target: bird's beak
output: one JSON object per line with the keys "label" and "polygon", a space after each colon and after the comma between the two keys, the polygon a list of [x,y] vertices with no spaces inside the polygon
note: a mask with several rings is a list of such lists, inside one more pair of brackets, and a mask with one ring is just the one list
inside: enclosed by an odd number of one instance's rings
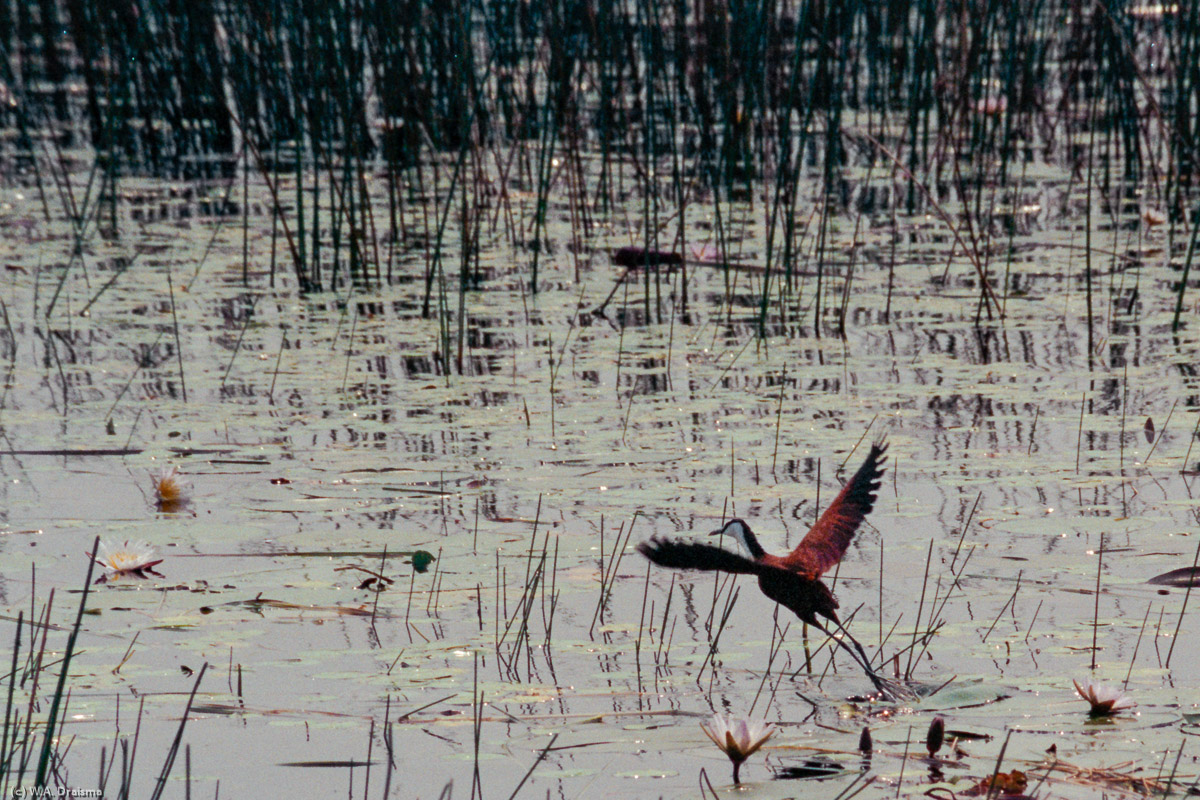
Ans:
{"label": "bird's beak", "polygon": [[723,527],[722,529],[718,529],[711,531],[707,534],[711,536],[716,535],[721,535],[723,532]]}

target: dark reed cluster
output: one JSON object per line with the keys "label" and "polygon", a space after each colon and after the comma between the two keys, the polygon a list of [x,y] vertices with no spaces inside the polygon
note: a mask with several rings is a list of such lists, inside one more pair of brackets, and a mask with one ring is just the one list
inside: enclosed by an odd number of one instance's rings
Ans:
{"label": "dark reed cluster", "polygon": [[[463,295],[484,281],[481,253],[496,243],[511,247],[532,293],[543,288],[548,261],[566,249],[578,275],[580,254],[606,249],[618,220],[638,246],[685,257],[701,216],[719,264],[729,267],[740,204],[761,199],[766,240],[759,245],[759,328],[801,271],[816,272],[812,319],[845,330],[846,303],[829,284],[831,263],[849,280],[855,261],[839,259],[832,222],[839,213],[932,215],[974,270],[980,316],[1003,317],[1008,268],[989,259],[995,232],[1018,226],[1030,196],[1030,165],[1052,162],[1089,198],[1103,198],[1112,215],[1185,225],[1196,204],[1200,157],[1196,126],[1200,95],[1200,7],[1193,3],[1139,5],[1021,0],[952,12],[936,1],[754,4],[728,0],[661,4],[645,0],[525,3],[442,0],[328,0],[260,3],[39,0],[0,6],[0,47],[5,52],[0,123],[13,132],[0,149],[0,171],[39,188],[48,217],[55,193],[78,230],[114,233],[121,225],[122,179],[137,174],[221,183],[201,199],[210,213],[249,217],[272,231],[271,280],[280,262],[304,292],[422,277],[422,313],[442,319],[447,339]],[[68,154],[81,145],[95,161],[84,198],[66,182]],[[663,293],[646,272],[645,316],[663,319]],[[681,269],[677,310],[687,313],[687,269]],[[1177,285],[1181,312],[1191,255]],[[269,200],[251,202],[250,177]]]}

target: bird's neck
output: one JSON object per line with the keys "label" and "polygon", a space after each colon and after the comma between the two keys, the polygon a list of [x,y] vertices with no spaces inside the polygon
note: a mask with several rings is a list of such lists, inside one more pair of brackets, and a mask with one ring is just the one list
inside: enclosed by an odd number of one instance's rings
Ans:
{"label": "bird's neck", "polygon": [[759,543],[756,537],[746,524],[742,523],[733,526],[731,532],[736,541],[747,551],[752,558],[757,559],[761,558],[765,555],[765,551]]}

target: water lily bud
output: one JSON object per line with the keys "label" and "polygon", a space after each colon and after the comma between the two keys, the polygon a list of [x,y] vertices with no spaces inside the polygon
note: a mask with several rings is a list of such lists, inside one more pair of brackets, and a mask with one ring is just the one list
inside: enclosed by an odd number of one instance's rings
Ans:
{"label": "water lily bud", "polygon": [[926,740],[926,747],[931,757],[937,753],[941,748],[944,741],[945,727],[944,718],[940,715],[935,716],[930,725]]}

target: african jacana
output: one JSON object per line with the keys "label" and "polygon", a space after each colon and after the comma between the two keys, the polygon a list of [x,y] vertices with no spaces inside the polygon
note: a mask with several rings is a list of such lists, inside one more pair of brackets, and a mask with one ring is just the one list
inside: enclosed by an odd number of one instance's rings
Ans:
{"label": "african jacana", "polygon": [[[682,569],[708,570],[757,575],[760,588],[766,596],[794,612],[803,622],[820,630],[843,647],[863,669],[879,691],[891,695],[906,693],[905,688],[879,677],[870,666],[870,661],[862,647],[842,625],[837,615],[838,602],[819,577],[841,560],[859,526],[872,509],[880,483],[886,443],[879,441],[873,445],[865,461],[793,551],[783,556],[766,553],[745,521],[734,518],[712,534],[731,536],[749,553],[749,557],[708,544],[691,541],[654,538],[638,545],[639,552],[660,566]],[[853,649],[818,621],[818,616],[831,620],[854,645]]]}

